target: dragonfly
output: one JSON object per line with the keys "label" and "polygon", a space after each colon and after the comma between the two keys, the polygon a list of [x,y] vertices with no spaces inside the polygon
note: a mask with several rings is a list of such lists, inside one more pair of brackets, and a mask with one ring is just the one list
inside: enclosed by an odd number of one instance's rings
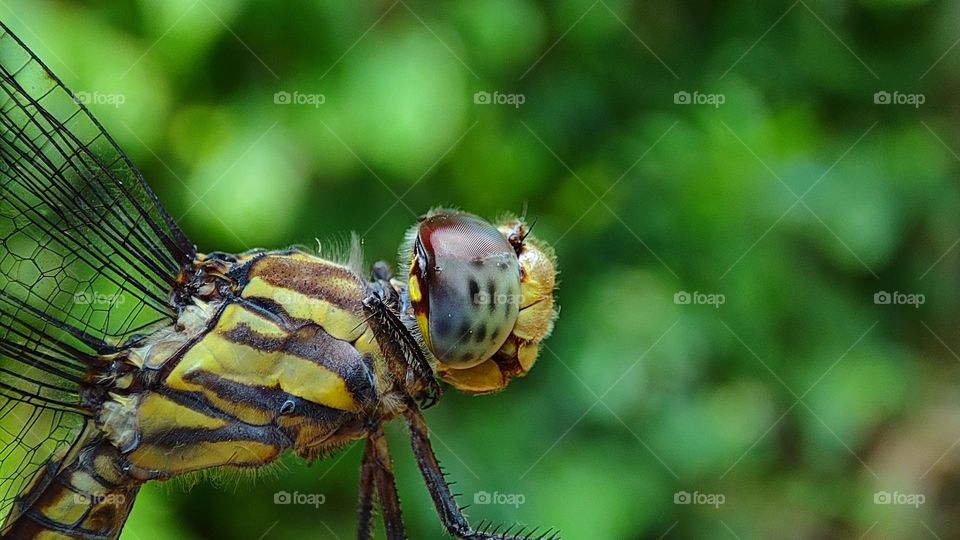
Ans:
{"label": "dragonfly", "polygon": [[524,218],[510,216],[492,222],[458,209],[434,209],[419,218],[405,236],[396,275],[385,261],[365,268],[357,239],[348,256],[328,259],[300,249],[198,252],[121,149],[83,104],[7,26],[0,23],[0,440],[0,537],[14,539],[118,539],[143,484],[215,468],[257,469],[290,452],[306,460],[319,460],[353,441],[366,440],[359,475],[357,539],[372,539],[377,505],[389,540],[406,538],[384,426],[394,420],[405,422],[416,462],[445,531],[452,537],[477,540],[558,539],[559,532],[468,523],[432,447],[422,410],[436,403],[446,387],[476,395],[496,392],[530,371],[555,322],[556,259],[551,247],[532,236]]}

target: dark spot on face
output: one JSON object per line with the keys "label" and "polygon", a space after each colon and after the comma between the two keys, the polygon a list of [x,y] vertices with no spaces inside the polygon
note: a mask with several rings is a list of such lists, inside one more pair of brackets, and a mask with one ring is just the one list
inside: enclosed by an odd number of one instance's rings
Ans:
{"label": "dark spot on face", "polygon": [[500,334],[500,329],[499,327],[495,327],[492,334],[490,338],[492,342],[497,342]]}
{"label": "dark spot on face", "polygon": [[475,279],[471,278],[469,280],[469,292],[471,300],[474,305],[478,305],[480,303],[479,290],[479,285]]}
{"label": "dark spot on face", "polygon": [[482,259],[472,259],[470,263],[473,267],[478,268],[482,268],[484,265],[484,260]]}
{"label": "dark spot on face", "polygon": [[465,339],[469,335],[470,331],[470,323],[467,319],[461,322],[459,334],[458,335],[460,339]]}
{"label": "dark spot on face", "polygon": [[462,362],[466,362],[474,360],[474,354],[468,351],[465,351],[459,355],[459,357]]}
{"label": "dark spot on face", "polygon": [[495,282],[492,278],[488,283],[489,304],[489,308],[492,313],[495,309],[496,303],[496,289]]}
{"label": "dark spot on face", "polygon": [[430,306],[442,306],[454,300],[457,292],[452,287],[446,286],[442,286],[430,287],[429,282],[426,287],[429,290]]}
{"label": "dark spot on face", "polygon": [[499,270],[504,271],[508,270],[509,266],[506,262],[502,261],[501,261],[497,263],[497,266]]}
{"label": "dark spot on face", "polygon": [[452,321],[450,317],[441,317],[437,322],[435,330],[436,330],[438,337],[444,337],[448,335],[452,329],[453,325]]}
{"label": "dark spot on face", "polygon": [[481,324],[474,336],[474,340],[479,343],[485,341],[487,334],[487,328],[485,324]]}

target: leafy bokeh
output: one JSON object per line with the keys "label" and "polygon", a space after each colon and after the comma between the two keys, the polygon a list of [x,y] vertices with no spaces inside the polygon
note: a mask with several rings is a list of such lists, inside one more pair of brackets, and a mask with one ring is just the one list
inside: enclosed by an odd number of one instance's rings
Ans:
{"label": "leafy bokeh", "polygon": [[[450,393],[428,415],[440,456],[469,504],[479,492],[522,496],[523,505],[473,505],[471,518],[560,527],[568,538],[951,538],[960,536],[960,338],[957,334],[960,215],[958,112],[960,3],[922,0],[670,2],[500,0],[341,2],[329,0],[182,0],[126,2],[0,1],[0,16],[76,91],[91,95],[92,109],[145,173],[164,203],[202,251],[337,243],[353,230],[362,235],[368,260],[392,259],[403,232],[417,215],[436,205],[455,205],[488,217],[526,210],[539,237],[555,245],[562,270],[561,317],[534,372],[496,397],[470,398]],[[125,539],[352,538],[360,444],[310,467],[291,458],[255,480],[228,473],[186,487],[175,483],[144,488],[124,534]],[[410,538],[440,538],[441,530],[399,427],[390,429]],[[321,507],[274,505],[277,491],[324,494]],[[475,103],[475,92],[523,95],[520,106]],[[901,293],[890,305],[874,302],[880,292]],[[724,504],[681,504],[684,494]],[[920,306],[896,303],[905,295],[924,295]],[[308,102],[278,105],[277,91]],[[923,98],[922,105],[884,103],[884,91],[895,101]]]}

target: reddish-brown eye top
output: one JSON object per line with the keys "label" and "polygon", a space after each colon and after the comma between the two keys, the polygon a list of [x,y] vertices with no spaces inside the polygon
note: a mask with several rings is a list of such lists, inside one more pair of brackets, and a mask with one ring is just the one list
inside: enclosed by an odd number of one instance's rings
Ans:
{"label": "reddish-brown eye top", "polygon": [[519,311],[520,289],[520,275],[518,258],[512,246],[492,224],[470,214],[451,212],[442,212],[430,216],[420,223],[417,237],[418,251],[422,257],[419,280],[425,292],[427,327],[420,329],[427,334],[432,352],[443,363],[455,368],[472,367],[489,358],[501,347],[515,325]]}
{"label": "reddish-brown eye top", "polygon": [[463,213],[440,213],[427,218],[420,224],[419,237],[429,256],[437,258],[445,258],[449,257],[468,260],[481,260],[493,254],[505,251],[512,251],[510,244],[493,225],[475,216]]}

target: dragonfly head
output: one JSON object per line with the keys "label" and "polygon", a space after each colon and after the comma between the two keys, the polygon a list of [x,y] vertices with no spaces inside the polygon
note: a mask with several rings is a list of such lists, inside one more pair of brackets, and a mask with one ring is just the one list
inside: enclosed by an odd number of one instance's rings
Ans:
{"label": "dragonfly head", "polygon": [[486,393],[503,389],[513,377],[525,375],[535,361],[539,351],[539,342],[549,335],[556,315],[553,296],[556,272],[552,249],[530,237],[526,222],[517,218],[507,218],[495,225],[469,213],[441,208],[428,213],[410,231],[401,254],[401,264],[409,264],[408,297],[426,348],[435,357],[438,376],[460,390],[470,393]]}

